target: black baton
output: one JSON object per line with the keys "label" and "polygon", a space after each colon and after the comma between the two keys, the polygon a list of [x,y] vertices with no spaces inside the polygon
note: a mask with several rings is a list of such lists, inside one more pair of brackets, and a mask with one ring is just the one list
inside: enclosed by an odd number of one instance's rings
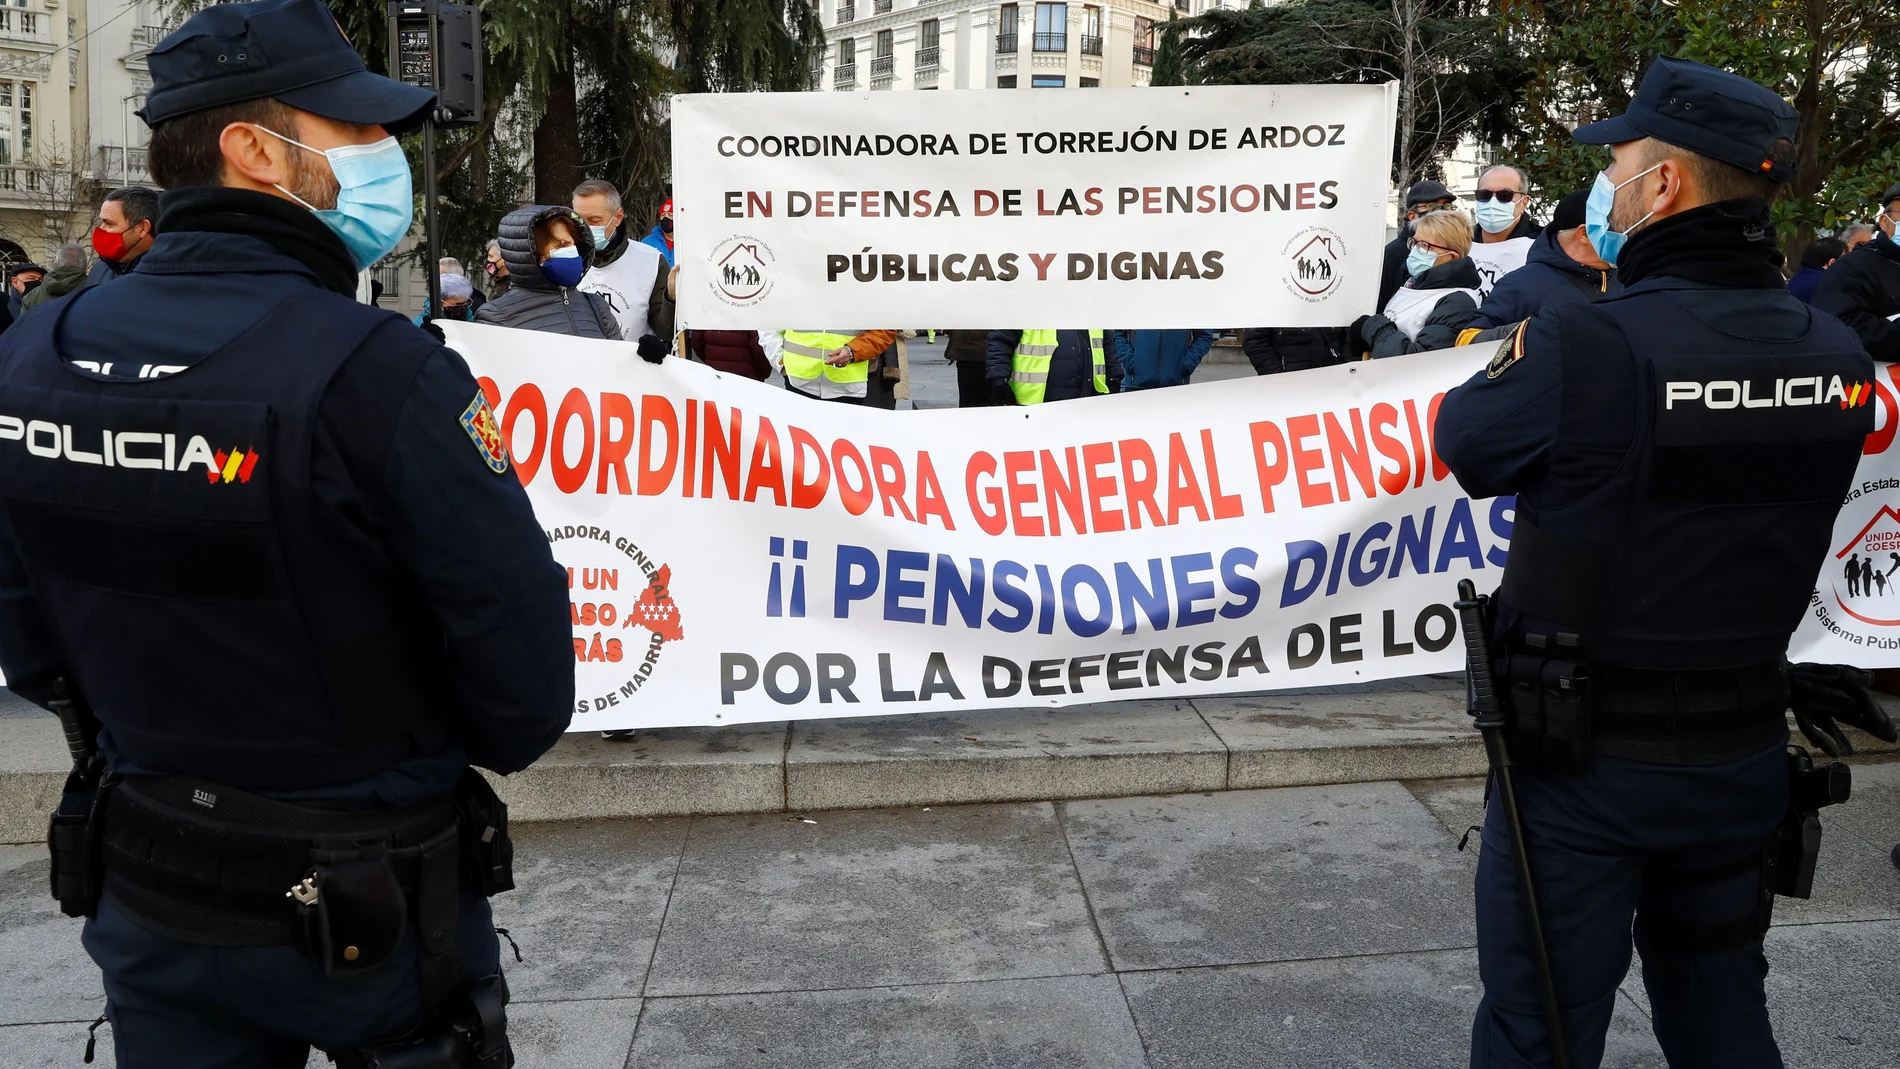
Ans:
{"label": "black baton", "polygon": [[1467,652],[1468,695],[1476,727],[1480,730],[1516,861],[1537,982],[1551,1044],[1552,1060],[1557,1069],[1570,1069],[1560,1004],[1557,996],[1515,791],[1511,763],[1503,735],[1508,723],[1503,705],[1497,695],[1483,613],[1489,598],[1478,596],[1472,580],[1460,580],[1456,605]]}
{"label": "black baton", "polygon": [[76,768],[84,768],[89,765],[96,751],[96,738],[100,729],[98,722],[82,699],[75,695],[67,679],[62,676],[53,681],[54,698],[48,705],[61,724],[70,755]]}

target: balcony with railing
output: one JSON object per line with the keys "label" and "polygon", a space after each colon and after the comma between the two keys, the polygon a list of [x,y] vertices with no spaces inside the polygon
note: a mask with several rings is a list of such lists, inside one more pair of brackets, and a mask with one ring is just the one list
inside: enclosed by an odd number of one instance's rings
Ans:
{"label": "balcony with railing", "polygon": [[1066,32],[1036,32],[1034,36],[1033,49],[1037,52],[1066,52]]}
{"label": "balcony with railing", "polygon": [[127,68],[142,71],[149,69],[147,61],[150,51],[172,32],[174,27],[159,25],[141,25],[133,27],[128,48],[122,59]]}
{"label": "balcony with railing", "polygon": [[857,68],[855,62],[838,64],[834,69],[833,80],[834,89],[854,89],[856,85],[856,74]]}
{"label": "balcony with railing", "polygon": [[915,69],[919,71],[934,70],[939,67],[940,59],[940,47],[936,45],[919,48],[915,54]]}
{"label": "balcony with railing", "polygon": [[1173,8],[1177,11],[1183,13],[1190,13],[1190,0],[1173,0]]}
{"label": "balcony with railing", "polygon": [[873,14],[877,15],[889,13],[892,9],[892,0],[873,0]]}
{"label": "balcony with railing", "polygon": [[1103,39],[1099,36],[1092,36],[1084,34],[1080,38],[1080,51],[1082,55],[1099,57],[1103,55]]}
{"label": "balcony with railing", "polygon": [[889,89],[894,79],[894,56],[890,55],[875,56],[870,66],[871,89]]}
{"label": "balcony with railing", "polygon": [[1018,47],[1018,34],[1012,32],[998,34],[996,40],[996,50],[998,54],[1016,54]]}
{"label": "balcony with railing", "polygon": [[51,16],[43,12],[27,11],[0,8],[0,40],[15,43],[39,44],[51,47]]}
{"label": "balcony with railing", "polygon": [[1139,66],[1153,67],[1155,59],[1155,48],[1136,45],[1133,49],[1133,63]]}
{"label": "balcony with railing", "polygon": [[116,145],[97,146],[94,164],[96,176],[102,181],[121,184],[144,183],[150,181],[147,150],[143,148],[126,149]]}
{"label": "balcony with railing", "polygon": [[840,25],[854,21],[855,17],[855,2],[851,3],[841,3],[837,6],[836,23]]}

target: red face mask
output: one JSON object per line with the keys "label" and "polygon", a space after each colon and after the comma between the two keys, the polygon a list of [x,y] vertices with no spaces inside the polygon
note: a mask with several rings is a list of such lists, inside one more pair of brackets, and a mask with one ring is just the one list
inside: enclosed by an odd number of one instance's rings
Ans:
{"label": "red face mask", "polygon": [[123,233],[110,231],[96,226],[92,231],[91,242],[94,251],[102,258],[116,263],[124,254],[126,249]]}

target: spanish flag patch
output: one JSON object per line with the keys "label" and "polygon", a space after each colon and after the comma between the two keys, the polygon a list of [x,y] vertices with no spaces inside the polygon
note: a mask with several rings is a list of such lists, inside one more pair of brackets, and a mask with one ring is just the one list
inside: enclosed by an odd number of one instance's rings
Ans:
{"label": "spanish flag patch", "polygon": [[1502,342],[1487,367],[1487,379],[1496,379],[1525,356],[1525,338],[1527,331],[1528,321],[1519,324],[1509,337]]}

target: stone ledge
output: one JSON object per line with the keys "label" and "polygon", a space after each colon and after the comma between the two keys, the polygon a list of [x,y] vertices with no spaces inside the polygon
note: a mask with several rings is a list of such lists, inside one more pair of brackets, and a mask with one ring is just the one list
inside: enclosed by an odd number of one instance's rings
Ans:
{"label": "stone ledge", "polygon": [[[1463,711],[1462,682],[1456,677],[1423,677],[1297,692],[961,713],[939,713],[643,731],[630,741],[571,733],[529,771],[495,780],[515,819],[521,822],[1056,800],[1471,776],[1484,772],[1483,748]],[[49,715],[0,715],[0,843],[40,842],[69,765],[56,723]],[[1869,754],[1896,750],[1856,734],[1855,744]],[[1888,698],[1890,710],[1900,713],[1900,699]]]}

